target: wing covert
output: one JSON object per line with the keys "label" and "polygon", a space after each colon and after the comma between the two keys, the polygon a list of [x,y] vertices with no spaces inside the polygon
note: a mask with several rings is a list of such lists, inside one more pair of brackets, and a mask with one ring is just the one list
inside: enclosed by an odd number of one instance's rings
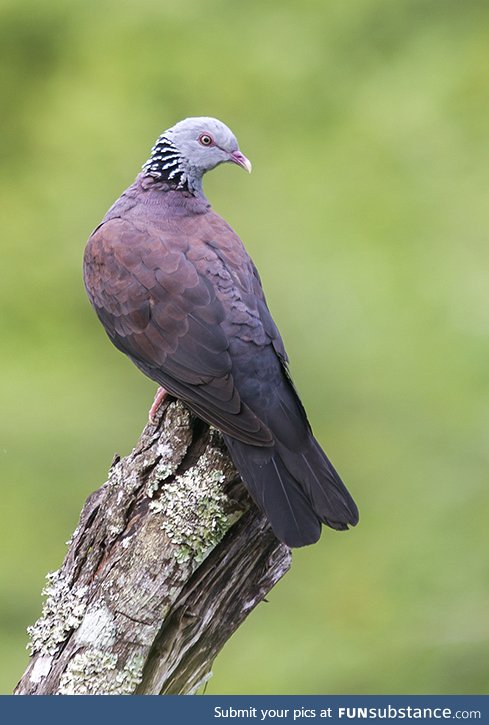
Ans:
{"label": "wing covert", "polygon": [[225,311],[211,282],[172,240],[159,233],[144,231],[127,221],[115,217],[98,227],[87,244],[84,260],[84,279],[89,298],[108,335],[117,348],[129,356],[142,371],[174,395],[184,400],[200,417],[240,440],[257,445],[270,445],[272,440],[270,432],[241,399],[234,382],[229,341],[224,329]]}

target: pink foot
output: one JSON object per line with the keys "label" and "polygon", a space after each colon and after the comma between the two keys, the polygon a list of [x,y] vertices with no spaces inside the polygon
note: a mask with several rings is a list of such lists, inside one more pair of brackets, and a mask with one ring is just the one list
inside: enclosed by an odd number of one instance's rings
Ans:
{"label": "pink foot", "polygon": [[156,393],[153,403],[149,412],[149,422],[153,425],[155,422],[155,416],[159,408],[165,399],[168,394],[166,390],[162,387],[159,387]]}

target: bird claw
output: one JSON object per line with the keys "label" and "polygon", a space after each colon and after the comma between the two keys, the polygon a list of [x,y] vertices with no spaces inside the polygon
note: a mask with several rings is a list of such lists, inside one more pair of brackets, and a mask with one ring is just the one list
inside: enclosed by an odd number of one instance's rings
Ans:
{"label": "bird claw", "polygon": [[168,394],[164,388],[160,386],[157,390],[153,403],[150,409],[148,419],[150,424],[155,425],[156,423],[156,415],[160,407],[164,401]]}

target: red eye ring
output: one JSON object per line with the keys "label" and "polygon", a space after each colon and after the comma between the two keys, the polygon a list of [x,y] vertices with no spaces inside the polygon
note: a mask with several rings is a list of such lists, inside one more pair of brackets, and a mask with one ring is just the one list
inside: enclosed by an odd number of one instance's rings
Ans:
{"label": "red eye ring", "polygon": [[214,144],[212,137],[207,133],[202,133],[199,138],[199,142],[204,146],[208,147]]}

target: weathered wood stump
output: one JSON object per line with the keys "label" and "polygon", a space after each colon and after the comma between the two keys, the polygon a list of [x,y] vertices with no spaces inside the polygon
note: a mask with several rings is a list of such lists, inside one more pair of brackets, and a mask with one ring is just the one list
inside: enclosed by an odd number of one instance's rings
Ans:
{"label": "weathered wood stump", "polygon": [[29,629],[32,658],[14,693],[22,694],[195,694],[210,677],[213,660],[228,639],[290,566],[290,549],[277,541],[263,516],[249,498],[232,463],[219,433],[191,415],[181,403],[169,400],[162,407],[155,425],[147,425],[135,449],[125,459],[113,461],[107,482],[87,499],[61,568],[48,576],[45,605],[40,619]]}

